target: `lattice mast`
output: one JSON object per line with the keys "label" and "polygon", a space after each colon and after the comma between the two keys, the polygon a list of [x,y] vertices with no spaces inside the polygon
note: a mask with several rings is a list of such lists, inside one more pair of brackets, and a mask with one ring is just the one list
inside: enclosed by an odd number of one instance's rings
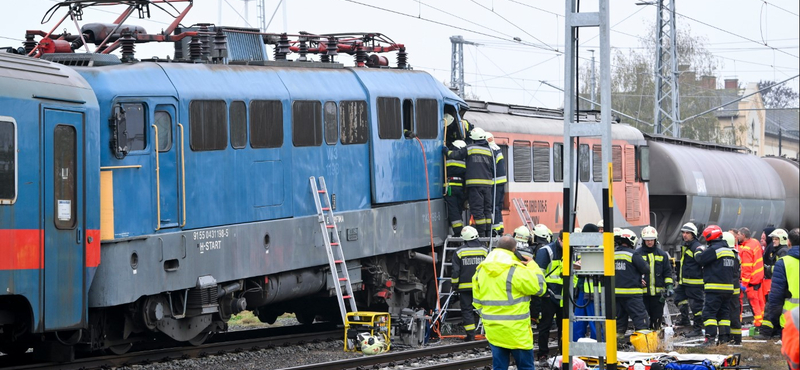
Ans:
{"label": "lattice mast", "polygon": [[656,0],[657,4],[656,37],[656,51],[654,69],[655,78],[654,105],[654,134],[671,135],[677,137],[681,137],[680,100],[678,86],[679,74],[677,52],[677,35],[675,15],[675,0]]}
{"label": "lattice mast", "polygon": [[464,66],[463,45],[478,45],[477,43],[466,41],[462,36],[458,35],[456,36],[451,36],[450,38],[452,46],[451,67],[451,83],[450,81],[451,88],[456,88],[456,94],[464,99],[465,93]]}

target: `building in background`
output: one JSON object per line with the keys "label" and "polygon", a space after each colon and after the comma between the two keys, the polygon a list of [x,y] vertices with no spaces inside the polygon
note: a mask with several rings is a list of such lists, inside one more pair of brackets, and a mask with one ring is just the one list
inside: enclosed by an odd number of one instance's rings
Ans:
{"label": "building in background", "polygon": [[800,120],[800,109],[796,108],[788,108],[786,109],[780,109],[766,110],[765,138],[763,155],[774,156],[782,156],[798,160],[798,152],[800,152],[800,136],[798,132]]}

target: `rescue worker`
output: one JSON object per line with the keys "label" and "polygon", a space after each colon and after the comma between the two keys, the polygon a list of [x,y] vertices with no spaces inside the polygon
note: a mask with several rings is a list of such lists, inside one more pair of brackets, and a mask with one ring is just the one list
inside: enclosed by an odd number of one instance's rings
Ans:
{"label": "rescue worker", "polygon": [[599,232],[604,232],[604,226],[603,219],[602,219],[598,221],[596,225],[599,229]]}
{"label": "rescue worker", "polygon": [[487,142],[494,153],[495,163],[495,172],[493,194],[494,192],[493,205],[494,203],[493,212],[492,234],[498,236],[502,236],[504,231],[502,208],[505,195],[505,191],[507,180],[507,165],[501,149],[498,145],[494,143],[494,136],[489,132],[487,132]]}
{"label": "rescue worker", "polygon": [[531,244],[531,237],[530,232],[526,226],[520,226],[514,230],[513,237],[517,243],[516,250],[520,255],[524,257],[523,264],[533,260],[534,256]]}
{"label": "rescue worker", "polygon": [[617,310],[617,337],[622,339],[627,329],[628,318],[631,317],[636,332],[646,332],[649,324],[649,318],[643,302],[643,281],[642,276],[648,272],[648,265],[640,255],[635,255],[633,249],[636,243],[636,235],[631,230],[623,229],[615,238],[615,295]]}
{"label": "rescue worker", "polygon": [[[497,246],[478,267],[472,280],[473,284],[474,306],[480,315],[493,355],[493,370],[507,370],[509,363],[509,357],[513,356],[518,370],[534,370],[533,335],[530,324],[529,309],[530,296],[541,296],[548,290],[542,272],[535,263],[522,264],[514,255],[517,243],[512,237],[505,236],[499,239]],[[548,346],[539,344],[540,348]]]}
{"label": "rescue worker", "polygon": [[739,251],[742,262],[742,284],[747,288],[745,293],[747,297],[754,316],[753,323],[756,327],[760,326],[763,319],[765,302],[763,295],[760,290],[764,275],[763,254],[760,242],[751,237],[751,232],[746,226],[739,229],[738,240],[740,247]]}
{"label": "rescue worker", "polygon": [[730,299],[729,307],[730,311],[730,339],[729,344],[739,346],[742,344],[741,321],[742,310],[741,285],[740,275],[741,271],[741,261],[738,252],[738,247],[735,236],[730,232],[723,232],[722,238],[726,243],[729,248],[733,250],[735,257],[734,261],[735,265],[732,279],[733,289],[733,293]]}
{"label": "rescue worker", "polygon": [[734,252],[722,238],[723,233],[720,227],[716,225],[710,225],[701,233],[707,242],[707,247],[699,246],[693,257],[702,268],[702,272],[704,285],[705,301],[702,311],[702,317],[705,330],[705,338],[704,345],[715,345],[719,333],[719,343],[724,343],[730,341],[730,300],[734,290],[732,282],[734,279],[736,260]]}
{"label": "rescue worker", "polygon": [[781,350],[782,354],[786,360],[789,370],[800,370],[800,307],[795,307],[792,309],[786,311],[782,317],[784,318],[786,324],[782,338],[782,342],[783,344]]}
{"label": "rescue worker", "polygon": [[454,235],[461,235],[461,231],[464,225],[463,216],[463,207],[466,200],[466,195],[464,187],[464,180],[466,172],[466,165],[464,160],[449,158],[451,150],[460,150],[466,148],[466,143],[461,140],[454,140],[445,153],[446,161],[447,180],[445,183],[444,199],[446,204],[448,217]]}
{"label": "rescue worker", "polygon": [[[563,251],[561,239],[562,232],[559,234],[558,238],[551,243],[539,249],[536,254],[535,260],[538,265],[545,273],[544,277],[547,284],[548,290],[541,298],[541,318],[537,326],[539,349],[538,360],[546,360],[549,353],[549,347],[548,342],[550,329],[555,315],[558,335],[560,339],[562,335],[562,321],[563,315],[562,308],[562,255]],[[561,350],[561,340],[558,340],[559,353]]]}
{"label": "rescue worker", "polygon": [[[534,258],[540,249],[551,243],[551,233],[549,228],[543,224],[538,224],[534,226],[532,240],[532,251]],[[539,322],[542,310],[542,298],[534,297],[531,302],[531,308],[532,322],[537,323]]]}
{"label": "rescue worker", "polygon": [[448,158],[466,160],[466,178],[465,182],[470,209],[470,213],[475,223],[479,236],[490,236],[494,198],[492,192],[494,181],[495,171],[494,153],[488,145],[485,130],[476,127],[469,133],[473,143],[464,148],[457,151],[448,151]]}
{"label": "rescue worker", "polygon": [[771,287],[771,274],[772,276],[771,268],[779,258],[776,253],[780,246],[773,244],[773,240],[770,236],[775,229],[774,227],[768,226],[761,233],[761,242],[763,254],[764,274],[764,279],[760,290],[765,298],[764,299],[766,304],[768,294]]}
{"label": "rescue worker", "polygon": [[476,322],[473,312],[472,278],[479,264],[486,258],[488,251],[484,243],[478,240],[478,231],[473,227],[469,226],[465,226],[462,230],[461,236],[464,240],[464,244],[455,251],[452,258],[452,269],[451,286],[458,292],[463,324],[466,334],[465,341],[473,341],[475,337]]}
{"label": "rescue worker", "polygon": [[[595,316],[595,308],[593,298],[593,293],[596,289],[600,292],[598,283],[584,276],[575,276],[574,282],[574,290],[576,294],[574,316]],[[597,328],[594,321],[576,321],[573,325],[574,334],[573,335],[573,342],[586,336],[588,326],[591,339],[597,339]],[[598,232],[599,230],[596,225],[589,223],[582,228],[580,232]],[[574,270],[580,270],[580,260],[579,257],[574,265]]]}
{"label": "rescue worker", "polygon": [[643,241],[641,247],[635,250],[634,254],[643,258],[648,265],[648,269],[644,277],[646,284],[643,300],[646,309],[650,320],[649,324],[652,330],[656,330],[660,329],[663,321],[665,299],[674,295],[674,288],[673,271],[669,256],[666,252],[662,250],[657,238],[658,236],[657,230],[652,226],[648,226],[642,229],[641,237]]}
{"label": "rescue worker", "polygon": [[781,316],[781,312],[792,310],[800,305],[800,229],[796,228],[788,232],[788,245],[790,248],[787,255],[781,258],[776,262],[773,273],[772,289],[769,296],[769,309],[763,322],[758,338],[764,339],[779,334],[778,324],[785,326],[785,318]]}
{"label": "rescue worker", "polygon": [[676,324],[686,326],[690,325],[690,307],[692,316],[691,322],[693,329],[684,335],[691,337],[702,336],[702,325],[701,316],[704,303],[702,271],[701,267],[694,258],[694,254],[701,245],[697,238],[698,231],[696,227],[692,222],[687,222],[681,228],[681,235],[684,242],[681,247],[679,272],[678,277],[678,286],[675,290],[675,301],[680,311],[680,317]]}

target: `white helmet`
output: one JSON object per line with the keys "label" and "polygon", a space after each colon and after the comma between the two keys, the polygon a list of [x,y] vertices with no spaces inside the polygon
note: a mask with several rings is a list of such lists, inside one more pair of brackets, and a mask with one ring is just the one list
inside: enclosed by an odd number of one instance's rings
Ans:
{"label": "white helmet", "polygon": [[530,233],[529,229],[525,226],[520,226],[514,230],[514,239],[521,242],[526,242],[528,241],[530,237]]}
{"label": "white helmet", "polygon": [[599,220],[596,224],[596,225],[598,228],[602,228],[604,227],[604,223],[602,218],[601,220]]}
{"label": "white helmet", "polygon": [[656,240],[658,236],[657,230],[653,227],[652,226],[648,226],[644,228],[643,227],[641,234],[641,238],[644,240]]}
{"label": "white helmet", "polygon": [[474,227],[470,226],[465,226],[461,231],[461,236],[464,241],[474,240],[478,238],[478,233],[476,229]]}
{"label": "white helmet", "polygon": [[574,229],[574,233],[581,233],[582,231],[583,230],[579,227],[575,227]]}
{"label": "white helmet", "polygon": [[373,336],[366,333],[361,333],[358,337],[362,353],[369,355],[373,355],[385,352],[387,348],[386,344],[380,336]]}
{"label": "white helmet", "polygon": [[445,113],[444,116],[444,118],[446,126],[447,126],[451,125],[454,121],[454,117],[450,114],[449,113]]}
{"label": "white helmet", "polygon": [[613,230],[613,235],[616,237],[621,235],[622,229],[618,227],[614,227]]}
{"label": "white helmet", "polygon": [[788,245],[788,233],[783,229],[778,228],[780,229],[776,229],[771,233],[769,235],[770,238],[775,238],[779,239],[779,245],[783,246]]}
{"label": "white helmet", "polygon": [[722,233],[722,239],[727,243],[729,248],[734,248],[736,245],[736,240],[733,234],[729,232],[726,231]]}
{"label": "white helmet", "polygon": [[534,228],[533,232],[535,236],[547,240],[548,244],[552,239],[552,234],[548,227],[546,225],[542,224],[538,224],[534,226]]}
{"label": "white helmet", "polygon": [[698,232],[697,227],[691,222],[686,222],[681,228],[681,232],[689,232],[693,234],[696,238]]}
{"label": "white helmet", "polygon": [[475,141],[485,140],[486,138],[486,132],[482,129],[478,127],[474,127],[470,133],[470,138]]}
{"label": "white helmet", "polygon": [[456,140],[452,142],[452,145],[458,149],[461,149],[467,146],[467,144],[462,140]]}
{"label": "white helmet", "polygon": [[635,233],[632,230],[628,229],[622,229],[620,232],[619,236],[615,237],[624,240],[629,242],[631,247],[635,246],[637,237]]}
{"label": "white helmet", "polygon": [[487,141],[492,141],[490,140],[488,139],[493,139],[494,137],[492,133],[490,132],[485,132],[485,134]]}

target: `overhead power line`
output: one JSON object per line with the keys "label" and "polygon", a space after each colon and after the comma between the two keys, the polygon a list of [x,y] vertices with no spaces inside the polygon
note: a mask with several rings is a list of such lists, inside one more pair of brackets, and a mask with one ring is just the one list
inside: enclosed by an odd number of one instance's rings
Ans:
{"label": "overhead power line", "polygon": [[763,3],[776,8],[784,11],[795,16],[796,16],[800,17],[798,14],[786,9],[774,4],[775,3],[771,3],[762,0],[763,2]]}
{"label": "overhead power line", "polygon": [[557,50],[535,36],[526,31],[506,18],[500,14],[489,8],[479,3],[475,0],[472,0],[472,2],[484,9],[494,14],[513,26],[521,31],[530,37],[546,46],[551,49]]}

